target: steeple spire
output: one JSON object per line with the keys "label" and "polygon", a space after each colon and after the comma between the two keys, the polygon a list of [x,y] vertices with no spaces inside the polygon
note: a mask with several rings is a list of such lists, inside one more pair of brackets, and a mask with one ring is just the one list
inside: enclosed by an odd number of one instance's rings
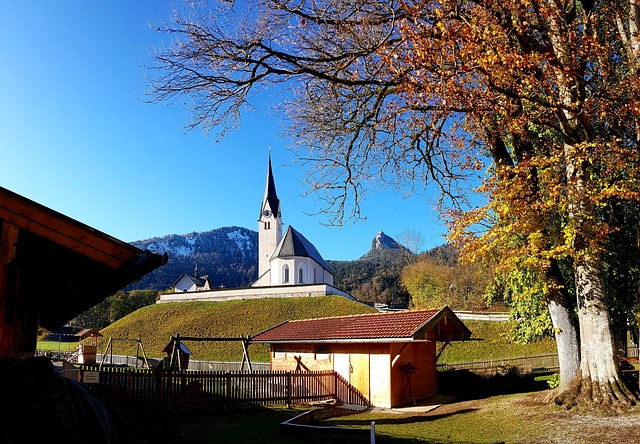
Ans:
{"label": "steeple spire", "polygon": [[270,150],[269,148],[268,168],[267,177],[265,187],[264,196],[260,212],[261,216],[266,209],[270,210],[276,218],[280,213],[280,203],[277,195],[274,178],[273,177],[271,161]]}

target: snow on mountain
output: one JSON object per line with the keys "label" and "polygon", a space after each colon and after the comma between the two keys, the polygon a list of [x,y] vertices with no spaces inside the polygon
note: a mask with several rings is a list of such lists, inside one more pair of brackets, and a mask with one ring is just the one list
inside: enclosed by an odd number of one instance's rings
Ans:
{"label": "snow on mountain", "polygon": [[194,275],[196,265],[200,276],[208,275],[213,286],[237,287],[250,285],[257,277],[258,236],[256,231],[240,227],[224,227],[205,232],[180,235],[175,234],[138,241],[131,243],[137,247],[159,253],[167,252],[169,259],[168,264],[158,269],[141,279],[133,288],[145,288],[165,290],[183,273]]}

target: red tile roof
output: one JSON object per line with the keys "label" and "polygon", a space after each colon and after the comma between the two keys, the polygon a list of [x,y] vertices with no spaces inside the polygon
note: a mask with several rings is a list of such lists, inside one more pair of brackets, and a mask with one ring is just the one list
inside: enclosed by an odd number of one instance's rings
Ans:
{"label": "red tile roof", "polygon": [[254,342],[303,342],[361,340],[401,340],[424,339],[424,335],[419,338],[413,336],[430,323],[428,330],[437,326],[445,316],[452,321],[449,325],[456,324],[456,330],[461,338],[468,338],[471,333],[448,307],[441,309],[420,310],[389,313],[381,313],[288,321],[265,331],[251,338]]}

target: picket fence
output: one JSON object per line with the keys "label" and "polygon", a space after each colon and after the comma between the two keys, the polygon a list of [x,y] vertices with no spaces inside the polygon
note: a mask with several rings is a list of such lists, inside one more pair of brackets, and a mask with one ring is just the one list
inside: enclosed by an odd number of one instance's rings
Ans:
{"label": "picket fence", "polygon": [[147,411],[202,411],[264,405],[287,405],[334,400],[350,404],[369,406],[368,400],[335,371],[313,372],[285,372],[263,371],[246,372],[198,371],[159,371],[120,367],[105,367],[81,365],[82,378],[97,395],[109,404],[124,410]]}

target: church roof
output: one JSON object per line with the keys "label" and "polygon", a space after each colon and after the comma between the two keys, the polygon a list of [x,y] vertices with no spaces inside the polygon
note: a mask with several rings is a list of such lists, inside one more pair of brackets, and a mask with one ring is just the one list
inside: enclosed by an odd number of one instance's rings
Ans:
{"label": "church roof", "polygon": [[[270,209],[276,218],[281,210],[279,209],[280,202],[278,198],[276,190],[275,183],[272,172],[271,159],[269,155],[268,168],[267,181],[266,181],[264,198],[263,203],[261,209],[261,214],[265,209],[266,203],[268,203]],[[261,216],[258,217],[259,220]]]}
{"label": "church roof", "polygon": [[192,276],[186,273],[184,273],[169,287],[175,287],[180,281],[184,277],[188,279],[189,281],[197,286],[203,287],[208,279],[208,276],[203,276],[202,278],[198,277]]}
{"label": "church roof", "polygon": [[290,226],[289,226],[286,232],[271,258],[282,258],[280,259],[295,257],[308,257],[312,259],[328,271],[330,269],[318,251],[311,242],[306,239],[303,235]]}

